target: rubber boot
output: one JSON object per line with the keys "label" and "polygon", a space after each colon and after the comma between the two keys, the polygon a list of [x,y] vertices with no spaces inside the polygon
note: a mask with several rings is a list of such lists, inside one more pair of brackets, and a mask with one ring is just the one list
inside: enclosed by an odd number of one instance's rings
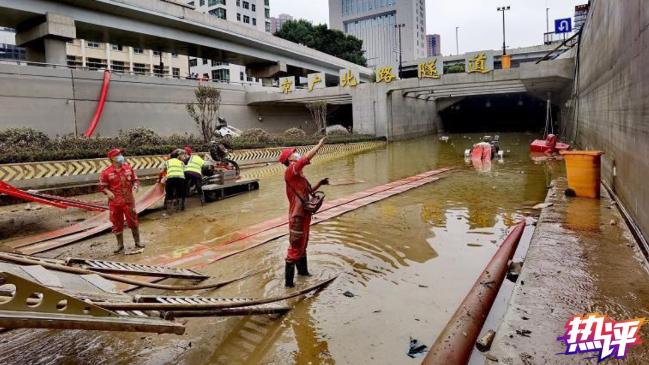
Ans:
{"label": "rubber boot", "polygon": [[118,233],[116,234],[115,235],[117,241],[118,247],[118,248],[115,252],[114,250],[114,254],[118,254],[124,252],[125,248],[124,245],[123,233]]}
{"label": "rubber boot", "polygon": [[140,237],[139,231],[139,227],[134,227],[136,228],[132,228],[131,230],[135,245],[138,248],[145,248],[145,245],[141,242]]}
{"label": "rubber boot", "polygon": [[286,261],[285,272],[285,287],[288,288],[292,288],[294,287],[294,283],[295,269],[296,264],[291,262]]}
{"label": "rubber boot", "polygon": [[311,276],[311,275],[308,270],[307,260],[307,256],[305,255],[296,263],[297,271],[298,275],[301,276]]}

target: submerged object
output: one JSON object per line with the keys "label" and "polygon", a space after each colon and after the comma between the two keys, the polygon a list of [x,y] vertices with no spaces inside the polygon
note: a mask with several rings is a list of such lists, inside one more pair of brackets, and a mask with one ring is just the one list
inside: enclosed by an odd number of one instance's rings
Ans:
{"label": "submerged object", "polygon": [[537,139],[533,141],[530,145],[530,152],[535,153],[541,153],[550,154],[557,153],[561,151],[565,151],[569,149],[571,145],[557,141],[557,137],[553,134],[548,134],[545,140]]}

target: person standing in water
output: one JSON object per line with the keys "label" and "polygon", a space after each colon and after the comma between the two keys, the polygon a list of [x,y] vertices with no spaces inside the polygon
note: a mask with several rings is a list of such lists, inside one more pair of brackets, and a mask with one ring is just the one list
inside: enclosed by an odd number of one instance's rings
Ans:
{"label": "person standing in water", "polygon": [[311,218],[311,213],[305,211],[303,205],[308,199],[311,193],[318,190],[320,186],[328,184],[328,179],[322,180],[312,187],[303,173],[303,169],[317,153],[325,143],[327,138],[323,137],[318,144],[302,156],[293,148],[284,149],[280,155],[279,162],[286,166],[284,177],[286,185],[286,193],[289,203],[289,245],[286,258],[285,273],[285,287],[294,287],[295,268],[297,267],[298,275],[303,276],[310,276],[307,264],[307,255],[306,251],[309,238]]}

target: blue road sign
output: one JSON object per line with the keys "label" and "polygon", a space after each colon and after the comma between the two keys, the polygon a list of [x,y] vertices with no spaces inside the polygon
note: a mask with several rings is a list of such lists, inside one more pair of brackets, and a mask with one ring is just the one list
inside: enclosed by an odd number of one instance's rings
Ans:
{"label": "blue road sign", "polygon": [[566,18],[562,19],[556,19],[555,22],[555,33],[568,33],[572,31],[572,22],[571,18]]}

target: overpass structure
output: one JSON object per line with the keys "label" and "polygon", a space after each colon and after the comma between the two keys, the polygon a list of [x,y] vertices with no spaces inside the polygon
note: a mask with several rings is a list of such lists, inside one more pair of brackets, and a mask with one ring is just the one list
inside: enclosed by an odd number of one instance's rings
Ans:
{"label": "overpass structure", "polygon": [[77,38],[169,52],[245,65],[255,77],[272,77],[278,74],[306,75],[311,72],[324,72],[328,81],[337,82],[340,69],[349,69],[358,72],[362,81],[370,81],[372,70],[298,44],[287,41],[258,30],[197,12],[186,6],[171,1],[149,0],[97,0],[89,1],[67,0],[0,0],[0,25],[16,29],[17,44],[26,48],[28,60],[57,64],[66,64],[65,41]]}
{"label": "overpass structure", "polygon": [[526,93],[544,99],[550,94],[554,103],[560,103],[565,97],[574,77],[574,61],[570,57],[536,64],[530,63],[521,64],[519,68],[497,69],[485,74],[475,73],[458,73],[442,75],[439,79],[427,79],[409,78],[386,83],[365,83],[352,88],[332,87],[312,91],[302,90],[287,94],[265,91],[252,91],[247,93],[246,99],[249,106],[302,104],[317,101],[322,101],[332,104],[352,104],[354,131],[390,138],[399,138],[433,132],[439,127],[439,112],[468,96],[479,96]]}

